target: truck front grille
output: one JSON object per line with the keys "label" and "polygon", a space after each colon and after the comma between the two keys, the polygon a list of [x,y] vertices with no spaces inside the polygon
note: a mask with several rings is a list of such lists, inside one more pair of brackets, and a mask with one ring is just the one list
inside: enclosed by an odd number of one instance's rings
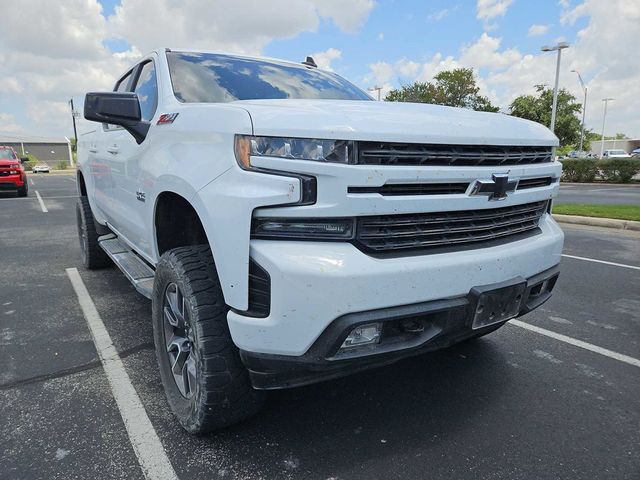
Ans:
{"label": "truck front grille", "polygon": [[357,218],[356,244],[365,251],[376,253],[385,253],[412,250],[420,250],[463,245],[509,238],[513,236],[538,229],[539,220],[547,209],[548,201],[544,201],[493,209],[446,212],[371,216]]}
{"label": "truck front grille", "polygon": [[485,166],[526,165],[553,162],[552,147],[528,146],[488,146],[424,144],[373,142],[358,142],[357,148],[358,152],[358,164],[373,165],[414,166]]}

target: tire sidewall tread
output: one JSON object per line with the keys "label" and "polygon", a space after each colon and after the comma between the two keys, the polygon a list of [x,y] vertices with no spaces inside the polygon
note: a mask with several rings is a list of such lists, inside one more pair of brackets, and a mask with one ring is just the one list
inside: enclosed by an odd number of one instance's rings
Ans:
{"label": "tire sidewall tread", "polygon": [[[157,266],[152,301],[154,340],[161,378],[170,408],[184,428],[191,433],[201,434],[237,423],[257,412],[263,403],[265,393],[252,388],[248,373],[241,361],[238,350],[231,338],[226,317],[229,309],[225,303],[210,248],[206,245],[175,248],[164,253]],[[173,282],[181,289],[188,310],[195,344],[198,354],[198,366],[197,385],[194,395],[188,399],[182,396],[175,383],[166,353],[164,333],[163,302],[166,287]]]}

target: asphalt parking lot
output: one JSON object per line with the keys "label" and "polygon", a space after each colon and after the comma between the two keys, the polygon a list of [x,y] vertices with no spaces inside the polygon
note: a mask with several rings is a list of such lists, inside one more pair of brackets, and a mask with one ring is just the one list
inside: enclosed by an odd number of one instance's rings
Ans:
{"label": "asphalt parking lot", "polygon": [[[80,265],[75,222],[75,181],[71,175],[32,176],[29,199],[0,193],[0,463],[1,479],[145,479],[138,460],[139,446],[133,447],[66,269],[77,268],[161,443],[159,456],[167,455],[173,470],[165,478],[231,479],[240,478],[368,479],[377,478],[518,479],[639,479],[640,475],[640,235],[629,232],[568,226],[560,279],[554,297],[540,309],[482,339],[347,378],[271,394],[263,413],[238,426],[203,437],[191,437],[176,424],[166,404],[153,354],[149,301],[139,295],[116,268],[87,272]],[[532,332],[527,324],[544,329]]]}
{"label": "asphalt parking lot", "polygon": [[560,188],[560,192],[557,201],[559,203],[584,204],[617,204],[640,205],[640,184],[619,185],[603,184],[581,184],[563,183]]}

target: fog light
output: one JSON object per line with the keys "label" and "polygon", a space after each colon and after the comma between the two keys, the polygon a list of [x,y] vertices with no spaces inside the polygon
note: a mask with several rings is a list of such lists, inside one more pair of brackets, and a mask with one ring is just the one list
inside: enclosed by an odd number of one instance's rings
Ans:
{"label": "fog light", "polygon": [[379,342],[381,329],[381,322],[358,326],[352,330],[342,344],[341,349],[366,345],[375,344]]}

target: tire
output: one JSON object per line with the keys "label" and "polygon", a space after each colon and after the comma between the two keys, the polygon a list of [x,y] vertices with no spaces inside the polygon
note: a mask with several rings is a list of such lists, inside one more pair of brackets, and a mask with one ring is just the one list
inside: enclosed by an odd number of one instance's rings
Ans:
{"label": "tire", "polygon": [[76,213],[78,233],[82,260],[86,269],[93,269],[104,268],[112,263],[107,254],[103,251],[98,242],[98,236],[94,219],[87,196],[80,196],[76,204]]}
{"label": "tire", "polygon": [[18,197],[27,197],[28,195],[28,187],[25,181],[25,185],[17,190],[17,193]]}
{"label": "tire", "polygon": [[232,341],[227,322],[227,313],[229,309],[225,303],[210,248],[204,245],[171,249],[162,255],[156,269],[152,299],[152,311],[155,349],[161,378],[170,408],[184,429],[193,434],[201,434],[237,423],[256,413],[262,406],[265,396],[264,392],[252,389],[248,372],[241,361],[238,350]]}

